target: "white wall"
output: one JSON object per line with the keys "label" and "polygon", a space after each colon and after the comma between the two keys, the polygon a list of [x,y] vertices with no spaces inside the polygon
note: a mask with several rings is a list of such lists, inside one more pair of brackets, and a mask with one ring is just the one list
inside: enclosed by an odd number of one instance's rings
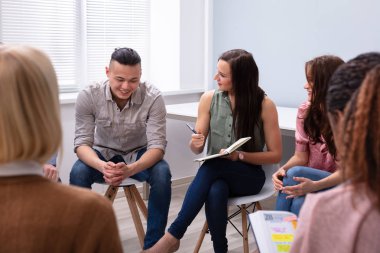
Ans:
{"label": "white wall", "polygon": [[74,103],[70,103],[66,104],[61,104],[61,119],[63,131],[63,142],[62,147],[63,149],[62,156],[59,157],[58,164],[59,167],[61,180],[65,183],[69,183],[69,174],[72,167],[77,158],[73,150],[74,135],[75,121],[75,112]]}
{"label": "white wall", "polygon": [[290,0],[286,1],[280,0],[213,0],[213,26],[214,66],[219,55],[226,50],[234,48],[243,48],[253,53],[260,70],[260,84],[277,105],[296,107],[307,98],[303,86],[305,81],[304,72],[304,62],[323,54],[334,54],[348,60],[361,53],[369,51],[380,51],[380,0],[336,0],[332,1],[314,0]]}
{"label": "white wall", "polygon": [[181,1],[180,18],[180,40],[181,44],[180,53],[180,85],[182,89],[189,90],[203,88],[204,86],[205,74],[205,61],[204,63],[205,55],[205,30],[207,27],[205,23],[205,0],[193,0],[185,1]]}
{"label": "white wall", "polygon": [[203,89],[205,77],[204,65],[205,53],[205,11],[206,5],[204,0],[184,0],[180,1],[174,0],[156,0],[151,2],[151,11],[150,64],[152,66],[149,70],[150,81],[160,87],[162,91],[189,90],[198,90]]}
{"label": "white wall", "polygon": [[[158,1],[151,1],[150,30],[150,66],[152,66],[149,70],[150,82],[169,91],[178,90],[180,89],[180,59],[179,55],[180,47],[180,1],[174,0],[160,0]],[[170,68],[170,74],[168,74],[167,68]]]}

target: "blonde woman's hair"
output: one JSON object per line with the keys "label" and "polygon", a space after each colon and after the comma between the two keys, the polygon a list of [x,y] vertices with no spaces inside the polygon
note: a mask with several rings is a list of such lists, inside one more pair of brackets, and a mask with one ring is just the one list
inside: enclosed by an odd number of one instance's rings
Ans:
{"label": "blonde woman's hair", "polygon": [[44,53],[37,49],[28,46],[8,45],[0,45],[0,159],[0,164],[18,161],[32,160],[41,163],[46,162],[52,155],[56,153],[61,144],[62,132],[60,121],[57,78],[55,71],[50,60]]}

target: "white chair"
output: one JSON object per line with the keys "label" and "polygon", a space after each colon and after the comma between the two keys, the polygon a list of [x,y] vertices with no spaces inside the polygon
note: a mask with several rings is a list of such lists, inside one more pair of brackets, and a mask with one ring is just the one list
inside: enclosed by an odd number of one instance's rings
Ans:
{"label": "white chair", "polygon": [[141,248],[143,249],[144,243],[145,233],[139,212],[137,208],[138,207],[146,220],[147,218],[147,209],[145,204],[141,196],[136,187],[136,184],[141,183],[136,180],[131,178],[127,178],[118,186],[109,186],[105,194],[105,198],[106,197],[113,203],[118,191],[119,187],[123,188],[130,210],[135,227],[139,240]]}
{"label": "white chair", "polygon": [[[266,178],[264,185],[262,189],[258,194],[254,195],[238,197],[229,198],[228,202],[228,206],[236,206],[240,209],[229,216],[228,220],[238,232],[242,235],[243,239],[243,243],[244,253],[248,253],[248,231],[247,214],[249,214],[247,208],[253,205],[253,211],[258,210],[262,210],[261,206],[259,202],[271,197],[275,194],[274,186],[272,182],[272,174],[276,172],[279,168],[279,164],[271,164],[267,165],[262,165]],[[198,253],[199,251],[206,233],[208,232],[208,225],[206,221],[202,229],[195,248],[194,253]],[[232,218],[241,213],[242,223],[242,231],[239,230],[231,221]]]}

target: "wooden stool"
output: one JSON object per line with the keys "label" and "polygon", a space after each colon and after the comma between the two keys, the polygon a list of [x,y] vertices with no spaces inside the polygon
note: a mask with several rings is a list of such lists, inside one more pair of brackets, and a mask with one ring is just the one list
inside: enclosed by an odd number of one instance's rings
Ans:
{"label": "wooden stool", "polygon": [[106,197],[113,203],[119,188],[119,187],[123,187],[124,191],[130,210],[139,240],[141,248],[143,250],[144,243],[145,233],[137,206],[138,206],[147,221],[147,208],[141,196],[136,187],[136,184],[140,182],[131,178],[128,178],[122,182],[119,186],[109,186],[105,194],[105,198]]}

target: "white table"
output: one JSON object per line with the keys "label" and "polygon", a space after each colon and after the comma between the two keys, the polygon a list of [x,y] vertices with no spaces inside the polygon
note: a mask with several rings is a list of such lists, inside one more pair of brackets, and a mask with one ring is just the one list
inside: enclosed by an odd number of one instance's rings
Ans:
{"label": "white table", "polygon": [[[191,122],[195,122],[197,117],[198,102],[191,103],[187,103],[167,105],[166,107],[167,113],[167,118],[171,119],[187,121]],[[277,107],[278,114],[279,120],[279,126],[283,135],[294,137],[295,130],[296,128],[296,124],[297,108],[281,107]]]}

